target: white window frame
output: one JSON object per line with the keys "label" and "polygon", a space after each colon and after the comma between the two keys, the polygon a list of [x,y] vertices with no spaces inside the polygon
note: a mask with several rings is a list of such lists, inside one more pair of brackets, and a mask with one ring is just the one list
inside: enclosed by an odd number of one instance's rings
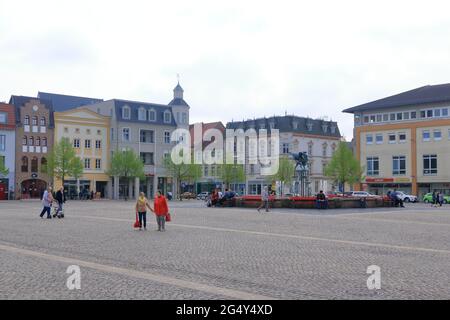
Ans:
{"label": "white window frame", "polygon": [[[157,114],[155,110],[155,109],[152,108],[148,110],[148,121],[152,122],[156,122],[157,118]],[[153,120],[152,118],[151,114],[152,116],[153,114]]]}
{"label": "white window frame", "polygon": [[[422,130],[422,139],[424,142],[428,142],[431,141],[431,134],[430,130],[425,129],[427,130]],[[429,136],[428,138],[423,137],[425,136],[423,135],[427,132]]]}
{"label": "white window frame", "polygon": [[[163,135],[164,143],[165,144],[169,144],[171,143],[170,139],[171,141],[171,132],[166,130],[165,132],[164,130],[164,137]],[[167,134],[169,139],[168,141],[167,143],[166,137],[167,139]]]}
{"label": "white window frame", "polygon": [[[426,176],[434,176],[438,174],[438,158],[436,154],[428,154],[422,156],[423,171],[423,175]],[[431,162],[434,157],[436,160],[436,171],[435,173],[431,173],[432,168],[431,166]],[[424,164],[426,156],[428,158],[430,166],[429,168],[425,168]],[[430,171],[429,173],[424,172],[427,170]]]}
{"label": "white window frame", "polygon": [[[373,143],[373,134],[366,134],[366,145],[372,145]],[[369,137],[370,139],[372,141],[369,141]]]}
{"label": "white window frame", "polygon": [[[163,119],[164,123],[171,123],[172,121],[172,114],[171,112],[166,110],[167,111],[164,111],[163,115]],[[165,117],[168,116],[168,119]]]}
{"label": "white window frame", "polygon": [[73,147],[76,148],[80,148],[80,140],[79,138],[75,138],[73,141]]}
{"label": "white window frame", "polygon": [[[131,142],[131,129],[128,127],[123,127],[121,131],[122,135],[121,133],[122,142]],[[124,137],[124,130],[127,129],[128,131],[128,140],[125,140]]]}
{"label": "white window frame", "polygon": [[84,145],[85,149],[91,149],[91,140],[89,139],[85,139],[85,143]]}
{"label": "white window frame", "polygon": [[[126,105],[122,107],[122,117],[123,119],[130,120],[131,118],[131,108],[127,105]],[[125,110],[128,110],[128,117],[125,117]]]}
{"label": "white window frame", "polygon": [[[397,137],[395,133],[388,133],[388,144],[393,144],[397,143]],[[390,139],[393,135],[395,138],[393,141]]]}
{"label": "white window frame", "polygon": [[147,111],[144,107],[140,107],[138,110],[138,120],[141,121],[146,121],[147,119]]}
{"label": "white window frame", "polygon": [[[442,139],[442,130],[440,129],[434,129],[433,132],[433,140],[436,141],[441,141]],[[440,133],[440,137],[436,137],[436,133],[438,132]]]}
{"label": "white window frame", "polygon": [[[392,174],[395,176],[399,176],[399,175],[403,176],[406,175],[407,166],[406,163],[406,156],[400,155],[398,156],[393,156],[392,159],[392,167],[393,169]],[[397,174],[394,170],[394,162],[398,162],[398,169]],[[401,169],[401,165],[400,165],[403,160],[404,162],[404,169]]]}
{"label": "white window frame", "polygon": [[[380,165],[380,161],[378,156],[368,156],[370,157],[366,157],[366,165],[367,167],[366,172],[367,176],[377,176],[379,175]],[[377,170],[373,169],[374,167],[374,165],[373,165],[376,161],[378,164],[378,168]],[[372,164],[372,168],[370,172],[368,163],[371,162]]]}
{"label": "white window frame", "polygon": [[[379,133],[375,135],[375,143],[379,145],[382,144],[383,144],[384,136],[382,133]],[[381,141],[378,141],[378,137],[381,137]]]}
{"label": "white window frame", "polygon": [[[399,132],[398,135],[398,142],[401,143],[406,143],[407,139],[407,135],[406,132]],[[399,137],[402,135],[406,136],[405,137],[405,139],[403,140]]]}

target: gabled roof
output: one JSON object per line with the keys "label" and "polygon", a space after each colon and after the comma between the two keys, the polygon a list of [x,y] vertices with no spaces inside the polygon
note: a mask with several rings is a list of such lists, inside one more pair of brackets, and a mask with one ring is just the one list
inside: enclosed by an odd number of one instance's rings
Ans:
{"label": "gabled roof", "polygon": [[405,106],[416,105],[445,102],[450,102],[450,84],[441,84],[439,85],[429,85],[421,87],[395,95],[380,99],[343,110],[343,112],[350,113],[382,109]]}
{"label": "gabled roof", "polygon": [[38,92],[38,97],[44,99],[52,101],[54,110],[57,111],[65,111],[70,109],[93,104],[98,103],[103,101],[103,99],[75,96],[59,94],[50,93],[42,92]]}
{"label": "gabled roof", "polygon": [[24,105],[32,100],[38,101],[46,107],[50,111],[49,113],[50,117],[49,122],[49,126],[50,128],[54,128],[54,112],[53,108],[52,101],[35,97],[24,96],[20,96],[12,95],[10,99],[9,103],[15,106],[16,125],[17,124],[21,124],[21,109]]}

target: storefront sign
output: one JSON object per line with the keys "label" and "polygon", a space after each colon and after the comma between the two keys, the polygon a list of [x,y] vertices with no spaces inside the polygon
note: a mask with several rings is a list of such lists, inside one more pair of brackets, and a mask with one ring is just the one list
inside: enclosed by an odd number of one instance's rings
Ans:
{"label": "storefront sign", "polygon": [[400,183],[409,183],[410,181],[410,179],[408,178],[397,178],[396,177],[395,182]]}
{"label": "storefront sign", "polygon": [[366,183],[390,183],[394,182],[394,179],[392,178],[366,178]]}

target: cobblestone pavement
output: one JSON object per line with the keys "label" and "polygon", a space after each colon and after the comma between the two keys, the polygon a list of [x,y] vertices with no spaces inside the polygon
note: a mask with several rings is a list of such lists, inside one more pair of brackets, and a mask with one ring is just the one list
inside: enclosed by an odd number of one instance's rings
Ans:
{"label": "cobblestone pavement", "polygon": [[[157,232],[155,218],[149,214],[147,231],[137,231],[132,228],[134,220],[133,202],[113,201],[70,201],[65,208],[66,218],[48,220],[38,218],[40,201],[20,201],[0,202],[0,299],[442,299],[450,299],[450,205],[437,209],[424,204],[411,204],[404,208],[348,209],[322,211],[279,209],[266,213],[258,213],[255,209],[232,208],[206,208],[201,201],[192,200],[180,202],[170,202],[173,221],[166,224],[167,232]],[[79,265],[81,269],[81,290],[69,290],[66,286],[68,265]],[[381,290],[368,290],[366,282],[369,276],[366,272],[369,265],[378,265],[381,269]]]}

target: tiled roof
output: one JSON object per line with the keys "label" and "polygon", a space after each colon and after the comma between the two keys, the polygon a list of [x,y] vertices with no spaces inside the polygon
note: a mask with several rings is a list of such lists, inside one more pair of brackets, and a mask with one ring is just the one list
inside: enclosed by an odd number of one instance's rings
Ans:
{"label": "tiled roof", "polygon": [[38,92],[38,97],[43,99],[52,101],[54,111],[65,111],[70,109],[93,104],[104,101],[102,100],[104,99],[82,97],[67,95],[57,94],[42,92]]}
{"label": "tiled roof", "polygon": [[343,110],[343,112],[350,113],[380,109],[384,109],[403,106],[418,105],[445,102],[450,102],[450,84],[441,84],[439,85],[429,85],[418,88],[388,97],[363,104]]}
{"label": "tiled roof", "polygon": [[[237,122],[229,122],[226,126],[227,129],[237,129],[241,128],[245,130],[253,127],[257,130],[262,128],[269,129],[271,123],[274,123],[274,128],[279,130],[280,133],[285,132],[293,132],[313,135],[333,137],[340,138],[341,136],[337,123],[333,121],[331,121],[294,116],[273,116],[275,117],[253,119]],[[334,133],[332,129],[332,128],[334,128]]]}
{"label": "tiled roof", "polygon": [[[117,99],[113,99],[115,107],[116,112],[116,116],[119,121],[130,122],[136,122],[140,123],[145,122],[138,119],[139,108],[144,108],[147,112],[148,117],[148,110],[155,110],[156,114],[156,122],[151,122],[147,119],[146,123],[162,125],[169,126],[176,126],[175,119],[171,107],[166,105],[150,103]],[[131,115],[130,119],[122,119],[122,108],[125,106],[130,107]],[[163,120],[164,112],[168,112],[167,111],[171,113],[171,123],[165,123]]]}

